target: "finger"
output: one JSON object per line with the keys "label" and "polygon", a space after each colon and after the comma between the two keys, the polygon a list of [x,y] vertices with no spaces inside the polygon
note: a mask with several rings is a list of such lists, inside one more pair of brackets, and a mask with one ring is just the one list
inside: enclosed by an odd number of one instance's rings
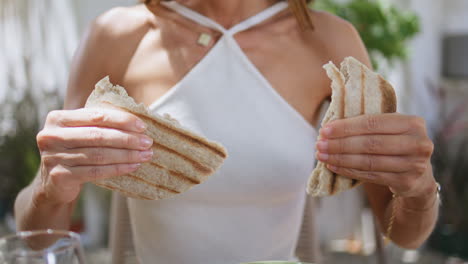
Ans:
{"label": "finger", "polygon": [[346,154],[330,154],[317,153],[317,159],[323,162],[336,167],[354,169],[364,171],[376,171],[387,172],[402,173],[412,170],[411,159],[407,157],[394,156],[372,155]]}
{"label": "finger", "polygon": [[317,142],[317,148],[321,153],[338,154],[368,154],[391,155],[407,155],[415,153],[420,150],[420,145],[417,140],[415,140],[414,136],[404,135],[368,135],[364,136],[356,136],[334,139],[323,139]]}
{"label": "finger", "polygon": [[401,178],[401,174],[389,172],[365,171],[355,169],[338,167],[330,165],[326,167],[333,172],[339,175],[360,181],[381,185],[388,186],[393,186],[396,181]]}
{"label": "finger", "polygon": [[407,116],[395,113],[390,114],[368,115],[363,115],[350,118],[333,121],[325,125],[321,132],[322,137],[330,139],[361,135],[380,134],[409,134],[415,130],[420,129],[425,129],[425,123],[423,119],[418,117]]}
{"label": "finger", "polygon": [[63,148],[70,149],[74,148],[97,147],[104,147],[124,149],[143,150],[149,149],[152,146],[153,140],[149,137],[145,135],[137,133],[127,132],[119,130],[107,128],[85,127],[78,128],[63,128],[52,131],[47,137],[51,144],[59,145],[59,148]]}
{"label": "finger", "polygon": [[48,116],[47,121],[62,127],[70,127],[93,126],[106,127],[135,132],[143,132],[146,128],[145,123],[138,117],[130,113],[116,109],[96,108],[82,108],[84,109],[72,110],[68,110],[52,111]]}
{"label": "finger", "polygon": [[59,158],[64,161],[65,164],[72,167],[79,166],[104,165],[119,164],[140,163],[147,162],[151,160],[153,156],[153,152],[151,149],[142,151],[136,150],[119,149],[109,148],[80,148],[76,149],[72,149],[66,153],[56,154],[54,158]]}
{"label": "finger", "polygon": [[140,168],[141,164],[116,164],[114,165],[87,166],[70,167],[70,171],[75,175],[79,175],[81,182],[86,182],[109,178],[124,175],[135,171]]}
{"label": "finger", "polygon": [[77,183],[81,184],[87,182],[119,176],[127,174],[135,171],[140,168],[141,164],[117,164],[113,165],[91,166],[79,166],[75,167],[63,166],[57,166],[48,174],[54,186],[61,186],[62,188],[66,188],[66,186],[70,186]]}

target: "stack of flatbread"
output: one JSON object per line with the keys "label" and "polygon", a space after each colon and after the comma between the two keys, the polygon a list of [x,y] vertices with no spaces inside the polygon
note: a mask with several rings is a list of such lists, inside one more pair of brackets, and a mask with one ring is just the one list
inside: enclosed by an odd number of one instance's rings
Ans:
{"label": "stack of flatbread", "polygon": [[[362,115],[367,115],[396,112],[396,96],[393,87],[380,75],[372,71],[363,64],[351,57],[347,57],[341,64],[341,69],[339,69],[331,62],[324,66],[328,76],[332,81],[332,99],[329,107],[322,122],[322,127],[329,122],[334,120],[347,118]],[[359,185],[360,182],[336,174],[327,169],[326,164],[319,162],[308,180],[307,191],[311,196],[324,196],[333,195]]]}
{"label": "stack of flatbread", "polygon": [[126,175],[94,181],[96,185],[117,191],[129,197],[150,200],[156,200],[170,197],[186,191],[192,187],[203,182],[219,168],[227,157],[227,151],[222,145],[211,141],[184,128],[175,120],[169,117],[150,114],[147,108],[142,104],[137,104],[127,93],[123,87],[111,85],[108,76],[97,83],[95,88],[86,103],[86,108],[99,108],[104,107],[117,108],[135,115],[145,122],[147,126],[146,134],[154,140],[152,148],[154,155],[152,162],[143,163],[137,171]]}

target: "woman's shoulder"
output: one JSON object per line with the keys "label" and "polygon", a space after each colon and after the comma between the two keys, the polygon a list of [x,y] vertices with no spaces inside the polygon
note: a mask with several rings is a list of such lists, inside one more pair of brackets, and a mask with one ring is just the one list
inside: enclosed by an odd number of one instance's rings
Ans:
{"label": "woman's shoulder", "polygon": [[311,10],[313,20],[317,33],[323,35],[325,39],[330,41],[337,40],[344,40],[353,41],[360,40],[359,34],[354,26],[350,22],[335,15],[324,11]]}
{"label": "woman's shoulder", "polygon": [[319,28],[320,30],[320,27],[331,27],[342,30],[352,30],[355,28],[354,27],[351,23],[344,19],[338,16],[325,11],[310,9],[309,10],[309,11],[312,17],[314,24],[316,24]]}
{"label": "woman's shoulder", "polygon": [[98,16],[89,26],[89,30],[97,33],[97,36],[105,40],[106,39],[115,40],[115,38],[127,38],[130,36],[141,33],[141,30],[148,29],[156,25],[154,15],[148,10],[144,4],[140,4],[138,5],[123,7],[115,7]]}
{"label": "woman's shoulder", "polygon": [[367,51],[357,29],[349,22],[333,14],[324,11],[310,10],[315,28],[315,33],[327,48],[327,50],[332,60],[336,63],[340,63],[345,57],[352,56],[368,65],[370,65]]}
{"label": "woman's shoulder", "polygon": [[129,7],[119,7],[113,8],[100,15],[89,24],[87,29],[84,33],[71,65],[69,82],[67,95],[65,104],[67,108],[78,108],[83,106],[87,97],[91,92],[95,83],[105,76],[109,75],[113,77],[118,76],[116,69],[124,69],[128,63],[129,55],[135,47],[145,35],[154,25],[151,14],[143,4]]}

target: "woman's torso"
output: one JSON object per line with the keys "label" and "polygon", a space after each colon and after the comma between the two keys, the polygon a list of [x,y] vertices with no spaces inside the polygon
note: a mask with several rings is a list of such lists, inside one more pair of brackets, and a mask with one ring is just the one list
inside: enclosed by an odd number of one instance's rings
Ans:
{"label": "woman's torso", "polygon": [[[113,82],[123,85],[136,100],[152,106],[155,113],[170,113],[186,126],[210,138],[224,143],[231,155],[219,172],[205,183],[180,196],[164,201],[149,202],[130,200],[130,208],[137,250],[144,264],[153,258],[158,263],[204,263],[211,261],[229,263],[258,260],[254,258],[291,258],[301,223],[307,177],[313,167],[314,144],[316,133],[311,124],[316,122],[319,105],[330,93],[328,80],[320,67],[329,60],[339,61],[347,53],[338,47],[346,44],[327,33],[331,18],[327,14],[313,12],[317,20],[315,31],[301,31],[292,15],[286,10],[258,25],[233,35],[241,54],[232,53],[229,42],[218,32],[208,29],[165,8],[157,10],[155,16],[142,5],[131,8],[114,10],[100,19],[120,18],[113,27],[122,37],[107,46],[105,53],[115,54],[104,67]],[[208,47],[196,44],[201,32],[209,33],[215,38]],[[210,77],[218,74],[233,75],[231,82],[224,85],[222,79]],[[205,70],[197,70],[198,77],[191,71],[200,61],[208,65]],[[244,53],[251,70],[240,59]],[[174,92],[174,85],[179,86],[182,79],[183,87]],[[205,55],[215,53],[207,62]],[[221,108],[227,114],[219,114]]]}

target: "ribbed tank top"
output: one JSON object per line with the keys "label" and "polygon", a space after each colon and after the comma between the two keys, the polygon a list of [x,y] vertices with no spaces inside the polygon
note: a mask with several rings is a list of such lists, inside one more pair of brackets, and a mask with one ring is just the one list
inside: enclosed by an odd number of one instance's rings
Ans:
{"label": "ribbed tank top", "polygon": [[148,201],[128,199],[136,253],[142,263],[179,264],[235,264],[248,261],[263,260],[292,260],[299,235],[304,208],[306,183],[314,165],[316,131],[296,110],[283,99],[243,52],[233,37],[236,33],[253,27],[287,8],[287,2],[280,2],[227,30],[212,20],[172,0],[163,4],[183,16],[204,26],[218,30],[224,34],[202,60],[180,81],[165,94],[150,106],[151,111],[160,114],[168,113],[186,127],[208,138],[223,143],[230,155],[219,171],[213,175],[204,183],[182,194],[166,200]]}

